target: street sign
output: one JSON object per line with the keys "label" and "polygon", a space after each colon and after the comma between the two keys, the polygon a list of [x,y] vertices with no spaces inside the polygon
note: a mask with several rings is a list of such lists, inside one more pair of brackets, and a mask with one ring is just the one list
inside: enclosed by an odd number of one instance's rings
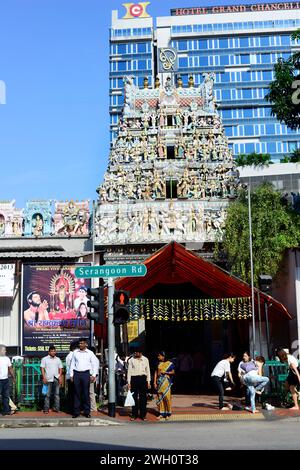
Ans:
{"label": "street sign", "polygon": [[131,265],[113,265],[91,266],[83,266],[75,268],[75,277],[80,278],[107,278],[130,277],[142,277],[146,275],[147,271],[146,265],[141,264]]}

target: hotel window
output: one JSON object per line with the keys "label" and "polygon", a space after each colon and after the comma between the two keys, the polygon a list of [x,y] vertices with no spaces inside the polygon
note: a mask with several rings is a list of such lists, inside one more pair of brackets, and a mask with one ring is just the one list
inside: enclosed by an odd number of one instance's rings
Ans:
{"label": "hotel window", "polygon": [[240,57],[240,63],[243,64],[249,64],[250,62],[250,55],[248,54],[241,54]]}
{"label": "hotel window", "polygon": [[188,58],[184,57],[179,57],[179,67],[188,67]]}
{"label": "hotel window", "polygon": [[276,142],[268,142],[267,145],[267,152],[270,153],[275,153],[276,151]]}
{"label": "hotel window", "polygon": [[242,37],[244,38],[240,38],[240,47],[243,48],[249,47],[249,38],[247,37]]}
{"label": "hotel window", "polygon": [[138,53],[146,53],[147,51],[147,44],[145,43],[138,43]]}
{"label": "hotel window", "polygon": [[222,99],[225,100],[230,100],[231,98],[231,90],[222,90]]}
{"label": "hotel window", "polygon": [[199,60],[199,65],[205,67],[203,66],[208,66],[208,57],[200,57]]}
{"label": "hotel window", "polygon": [[139,60],[138,63],[138,68],[139,70],[143,70],[147,69],[147,64],[146,60]]}
{"label": "hotel window", "polygon": [[120,71],[126,71],[126,66],[127,62],[125,61],[121,61],[117,62],[117,70]]}
{"label": "hotel window", "polygon": [[246,143],[245,146],[245,150],[246,154],[251,153],[255,151],[255,148],[254,143]]}
{"label": "hotel window", "polygon": [[222,83],[226,82],[230,82],[230,73],[228,72],[224,72],[226,73],[221,74],[221,81]]}
{"label": "hotel window", "polygon": [[229,47],[228,44],[228,39],[219,39],[219,48],[223,49],[227,49]]}
{"label": "hotel window", "polygon": [[198,49],[207,49],[207,40],[199,40],[197,41],[198,45]]}
{"label": "hotel window", "polygon": [[251,79],[251,77],[250,72],[242,72],[241,77],[242,80],[240,80],[244,82],[246,81],[250,81]]}
{"label": "hotel window", "polygon": [[244,135],[246,136],[250,136],[254,134],[254,130],[253,125],[245,125],[244,128]]}
{"label": "hotel window", "polygon": [[281,38],[281,45],[290,45],[291,43],[291,39],[289,35],[282,35]]}
{"label": "hotel window", "polygon": [[251,108],[247,108],[243,110],[244,118],[252,118],[253,116],[253,109]]}
{"label": "hotel window", "polygon": [[229,65],[229,56],[227,55],[221,55],[220,58],[220,65]]}
{"label": "hotel window", "polygon": [[187,50],[187,41],[178,41],[178,50]]}
{"label": "hotel window", "polygon": [[270,44],[270,40],[269,36],[264,36],[260,37],[260,45],[263,47],[269,46]]}

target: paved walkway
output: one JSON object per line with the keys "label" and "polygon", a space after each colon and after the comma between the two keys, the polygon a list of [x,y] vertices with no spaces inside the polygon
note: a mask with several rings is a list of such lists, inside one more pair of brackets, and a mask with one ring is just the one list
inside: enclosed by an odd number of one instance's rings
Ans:
{"label": "paved walkway", "polygon": [[[277,420],[289,418],[293,418],[293,421],[300,421],[300,412],[287,409],[278,408],[273,411],[268,411],[262,410],[258,404],[259,413],[253,414],[243,409],[239,410],[232,410],[220,411],[218,408],[218,401],[215,396],[205,395],[174,395],[172,402],[172,411],[171,422],[197,421],[207,422],[212,421],[218,422],[229,421]],[[94,412],[89,420],[83,416],[74,419],[68,414],[51,412],[46,415],[41,411],[34,411],[18,412],[11,416],[0,417],[0,428],[13,427],[13,428],[36,427],[56,427],[99,426],[121,425],[129,421],[129,417],[131,412],[131,408],[118,407],[116,411],[116,418],[109,417],[106,408],[98,412]],[[157,420],[158,414],[155,399],[148,403],[148,411],[147,418],[149,423],[153,423],[162,422]],[[226,397],[225,403],[230,403],[242,407],[240,398],[232,397]],[[142,421],[138,419],[136,423]],[[164,419],[161,424],[165,423]]]}

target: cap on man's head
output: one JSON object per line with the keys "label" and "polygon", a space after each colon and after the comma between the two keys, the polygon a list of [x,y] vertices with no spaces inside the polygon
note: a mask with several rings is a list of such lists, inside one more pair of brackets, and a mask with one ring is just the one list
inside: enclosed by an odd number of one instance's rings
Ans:
{"label": "cap on man's head", "polygon": [[86,286],[82,285],[84,286],[80,286],[78,290],[80,291],[81,290],[85,290],[83,291],[87,292],[87,290]]}

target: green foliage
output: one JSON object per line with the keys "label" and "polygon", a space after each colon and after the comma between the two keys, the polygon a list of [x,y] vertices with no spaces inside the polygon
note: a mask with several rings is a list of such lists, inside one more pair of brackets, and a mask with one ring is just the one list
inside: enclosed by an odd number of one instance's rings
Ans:
{"label": "green foliage", "polygon": [[300,149],[295,149],[290,155],[286,155],[279,161],[282,163],[296,163],[300,162]]}
{"label": "green foliage", "polygon": [[[268,102],[272,104],[271,109],[272,115],[274,115],[280,122],[285,124],[292,129],[296,129],[300,128],[300,105],[293,103],[292,98],[295,88],[292,87],[293,82],[300,79],[300,53],[296,52],[290,56],[288,60],[279,59],[274,67],[275,77],[274,81],[269,84],[269,92],[265,97]],[[293,40],[300,39],[300,30],[296,30],[291,36]]]}
{"label": "green foliage", "polygon": [[238,167],[239,166],[267,166],[272,163],[270,154],[266,154],[256,153],[254,152],[250,154],[240,154],[236,157],[235,161]]}
{"label": "green foliage", "polygon": [[[254,267],[254,277],[255,285],[258,286],[258,275],[263,274],[268,274],[274,277],[278,271],[285,249],[298,246],[300,238],[300,218],[282,198],[280,192],[276,191],[270,183],[264,183],[251,192],[252,220],[252,239]],[[248,195],[247,190],[241,189],[237,198],[229,207],[228,214],[226,221],[224,241],[224,248],[231,268],[231,272],[249,283],[250,279],[249,222],[248,215]]]}

